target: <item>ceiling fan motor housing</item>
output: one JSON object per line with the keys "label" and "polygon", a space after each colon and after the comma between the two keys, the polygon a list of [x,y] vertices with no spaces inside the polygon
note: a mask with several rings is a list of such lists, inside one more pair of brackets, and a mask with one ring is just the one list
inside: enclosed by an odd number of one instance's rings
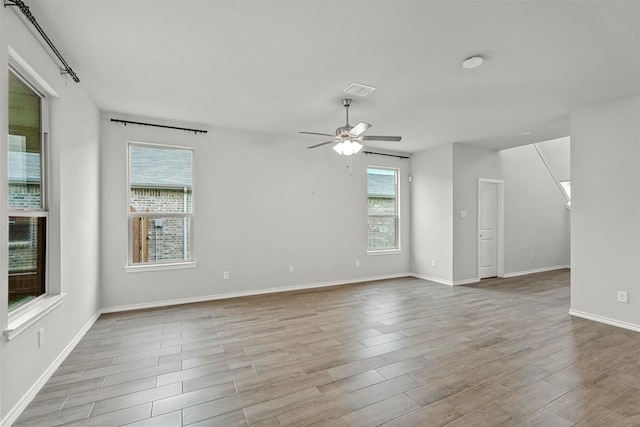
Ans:
{"label": "ceiling fan motor housing", "polygon": [[337,138],[338,137],[347,137],[351,136],[349,132],[350,132],[353,127],[351,125],[347,124],[346,125],[341,127],[337,128],[335,133]]}

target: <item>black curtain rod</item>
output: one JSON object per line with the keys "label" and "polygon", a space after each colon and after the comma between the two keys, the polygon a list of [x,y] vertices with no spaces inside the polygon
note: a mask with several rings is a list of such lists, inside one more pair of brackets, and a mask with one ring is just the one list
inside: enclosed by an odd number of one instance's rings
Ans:
{"label": "black curtain rod", "polygon": [[21,0],[5,0],[4,3],[5,8],[8,6],[17,6],[25,17],[30,21],[63,65],[65,69],[61,70],[63,74],[69,74],[77,84],[80,81],[78,77],[62,56],[37,21],[30,11],[28,6]]}
{"label": "black curtain rod", "polygon": [[396,155],[390,154],[382,153],[367,151],[363,151],[364,154],[371,155],[376,155],[385,156],[394,157],[402,159],[408,159],[411,157],[405,156]]}
{"label": "black curtain rod", "polygon": [[163,128],[193,132],[197,134],[200,133],[206,134],[209,131],[189,128],[178,127],[157,124],[132,121],[116,119],[111,119],[111,122],[120,123],[125,124],[123,125],[132,124],[137,125]]}

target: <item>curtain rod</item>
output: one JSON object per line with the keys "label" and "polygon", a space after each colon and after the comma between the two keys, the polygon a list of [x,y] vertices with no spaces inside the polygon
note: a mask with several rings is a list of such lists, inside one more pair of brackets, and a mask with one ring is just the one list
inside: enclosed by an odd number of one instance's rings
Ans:
{"label": "curtain rod", "polygon": [[408,159],[411,157],[405,156],[396,155],[390,154],[382,153],[367,151],[363,151],[364,154],[371,155],[376,155],[385,156],[394,157],[402,159]]}
{"label": "curtain rod", "polygon": [[62,74],[69,74],[77,84],[80,81],[78,77],[54,45],[30,11],[28,6],[21,0],[4,0],[4,7],[11,6],[17,6],[27,19],[36,29],[63,65],[65,67],[61,71]]}
{"label": "curtain rod", "polygon": [[123,125],[132,124],[137,125],[163,128],[193,132],[197,134],[200,133],[206,134],[209,131],[189,128],[171,126],[149,123],[141,122],[124,120],[116,119],[111,119],[111,122],[120,123],[125,124]]}

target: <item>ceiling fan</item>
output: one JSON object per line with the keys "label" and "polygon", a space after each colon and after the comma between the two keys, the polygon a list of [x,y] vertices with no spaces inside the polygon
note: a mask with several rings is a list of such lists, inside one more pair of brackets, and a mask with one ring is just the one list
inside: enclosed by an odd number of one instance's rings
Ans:
{"label": "ceiling fan", "polygon": [[334,135],[325,133],[309,132],[298,132],[304,134],[328,136],[334,139],[307,147],[311,149],[319,147],[329,144],[335,143],[334,150],[340,154],[348,156],[359,152],[363,145],[359,142],[372,141],[388,141],[397,142],[401,141],[401,136],[393,136],[361,135],[373,125],[363,122],[359,123],[355,126],[349,125],[349,108],[353,99],[342,99],[342,104],[346,110],[346,125],[337,128]]}

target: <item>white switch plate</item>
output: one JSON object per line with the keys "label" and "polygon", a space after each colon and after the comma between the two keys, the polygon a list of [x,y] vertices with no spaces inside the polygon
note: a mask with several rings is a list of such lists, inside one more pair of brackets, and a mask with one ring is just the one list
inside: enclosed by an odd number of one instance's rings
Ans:
{"label": "white switch plate", "polygon": [[465,210],[461,211],[460,212],[460,218],[464,219],[467,218],[468,215],[467,211],[463,211]]}
{"label": "white switch plate", "polygon": [[44,327],[38,330],[38,347],[42,347],[44,345],[45,341]]}
{"label": "white switch plate", "polygon": [[356,260],[355,263],[356,268],[359,268],[360,266],[360,261],[358,260]]}
{"label": "white switch plate", "polygon": [[294,272],[294,266],[289,266],[289,272],[292,273]]}
{"label": "white switch plate", "polygon": [[434,267],[436,267],[436,261],[434,258],[431,262],[431,266]]}
{"label": "white switch plate", "polygon": [[230,274],[229,276],[229,271],[224,271],[223,274],[223,279],[227,280],[228,278],[229,280]]}

